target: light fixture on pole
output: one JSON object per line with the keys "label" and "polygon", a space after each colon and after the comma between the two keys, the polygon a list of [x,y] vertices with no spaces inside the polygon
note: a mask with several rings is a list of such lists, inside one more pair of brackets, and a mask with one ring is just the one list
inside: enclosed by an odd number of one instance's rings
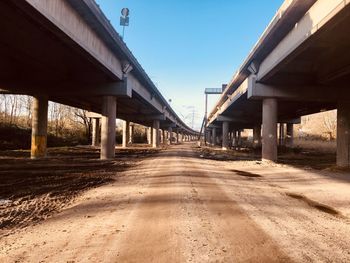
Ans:
{"label": "light fixture on pole", "polygon": [[123,8],[121,11],[122,16],[120,18],[120,25],[123,26],[122,40],[123,38],[124,40],[125,27],[128,26],[129,26],[129,9],[127,8]]}

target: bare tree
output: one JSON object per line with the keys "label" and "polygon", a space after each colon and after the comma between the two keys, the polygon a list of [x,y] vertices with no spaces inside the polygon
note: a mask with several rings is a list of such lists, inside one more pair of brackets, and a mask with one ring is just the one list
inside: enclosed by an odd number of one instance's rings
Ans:
{"label": "bare tree", "polygon": [[329,140],[331,140],[335,138],[336,131],[337,125],[337,118],[336,111],[328,111],[330,112],[325,112],[323,118],[323,125],[326,132],[328,136]]}
{"label": "bare tree", "polygon": [[74,110],[74,114],[83,125],[84,125],[86,138],[89,139],[91,134],[92,122],[90,118],[88,117],[87,116],[87,112],[88,111],[76,108]]}

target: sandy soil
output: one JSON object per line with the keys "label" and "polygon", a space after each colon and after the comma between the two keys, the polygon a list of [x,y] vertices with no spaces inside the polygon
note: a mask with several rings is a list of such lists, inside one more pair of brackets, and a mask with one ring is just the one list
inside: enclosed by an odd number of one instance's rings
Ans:
{"label": "sandy soil", "polygon": [[45,219],[51,216],[65,208],[71,206],[82,193],[87,190],[113,181],[117,179],[116,173],[136,164],[141,159],[149,156],[158,151],[137,147],[129,150],[123,149],[117,149],[118,158],[112,161],[104,161],[98,160],[99,154],[99,150],[92,147],[65,147],[61,148],[49,148],[49,159],[41,160],[32,160],[28,159],[29,151],[0,151],[0,235],[10,234],[18,229]]}
{"label": "sandy soil", "polygon": [[[115,172],[114,180],[99,187],[87,191],[68,208],[48,219],[21,229],[12,234],[0,237],[0,262],[293,262],[350,262],[350,228],[348,209],[349,199],[345,194],[349,187],[345,174],[338,174],[333,178],[334,172],[307,171],[285,165],[275,165],[263,164],[257,161],[233,160],[226,156],[217,157],[217,153],[195,148],[191,143],[172,147],[162,151],[152,158],[147,158],[123,171]],[[340,186],[341,192],[334,196],[335,202],[325,202],[331,193],[335,193]]]}

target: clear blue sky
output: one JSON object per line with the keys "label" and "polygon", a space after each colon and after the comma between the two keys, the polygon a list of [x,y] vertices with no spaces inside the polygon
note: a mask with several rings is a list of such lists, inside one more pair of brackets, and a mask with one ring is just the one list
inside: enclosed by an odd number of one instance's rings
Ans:
{"label": "clear blue sky", "polygon": [[[199,127],[203,118],[204,110],[204,88],[219,88],[224,83],[228,83],[272,18],[284,0],[96,0],[99,5],[118,32],[122,33],[122,29],[119,25],[120,10],[124,7],[130,8],[130,26],[126,28],[125,41],[130,49],[166,99],[172,99],[171,104],[178,114],[186,118],[186,122],[191,124],[191,105],[196,109],[195,128]],[[210,98],[209,113],[218,97],[212,96]]]}

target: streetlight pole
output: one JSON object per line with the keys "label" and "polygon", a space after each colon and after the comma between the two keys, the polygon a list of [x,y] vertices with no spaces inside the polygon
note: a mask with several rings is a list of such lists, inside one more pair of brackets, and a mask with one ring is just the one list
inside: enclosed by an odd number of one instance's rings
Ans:
{"label": "streetlight pole", "polygon": [[128,26],[129,26],[129,9],[127,8],[123,8],[121,11],[122,16],[120,18],[120,25],[123,26],[122,37],[123,41],[124,39],[125,27]]}
{"label": "streetlight pole", "polygon": [[[205,145],[207,145],[207,140],[206,136],[207,132],[208,118],[208,114],[207,110],[208,104],[208,94],[222,94],[223,90],[223,88],[206,88],[204,94],[205,92],[205,114],[203,122],[204,126],[204,130],[203,128],[204,133],[203,133]],[[225,86],[223,85],[223,87],[227,87]]]}
{"label": "streetlight pole", "polygon": [[206,146],[207,144],[207,137],[206,139],[207,132],[207,128],[208,118],[207,114],[208,100],[208,93],[205,92],[205,114],[204,119],[205,117],[204,122],[204,142]]}

